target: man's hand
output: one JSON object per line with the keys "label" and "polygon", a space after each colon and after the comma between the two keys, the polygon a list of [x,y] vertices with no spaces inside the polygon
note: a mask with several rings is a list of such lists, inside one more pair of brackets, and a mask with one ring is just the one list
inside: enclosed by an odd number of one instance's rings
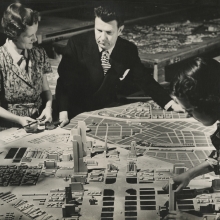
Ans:
{"label": "man's hand", "polygon": [[185,111],[180,105],[175,102],[173,102],[173,104],[171,106],[172,110],[179,113],[184,113]]}
{"label": "man's hand", "polygon": [[190,214],[185,212],[179,211],[170,211],[168,215],[166,216],[165,217],[163,220],[199,220],[203,219],[203,217],[199,217],[195,215]]}
{"label": "man's hand", "polygon": [[[176,192],[180,191],[188,185],[191,179],[190,178],[190,177],[186,171],[185,173],[183,173],[177,176],[174,176],[173,179],[174,183],[178,185],[178,189],[177,187]],[[168,191],[169,191],[169,186],[167,183],[164,187],[163,185],[163,190]]]}
{"label": "man's hand", "polygon": [[61,128],[67,124],[69,123],[68,115],[67,111],[63,111],[59,113],[59,121],[61,122],[60,126]]}

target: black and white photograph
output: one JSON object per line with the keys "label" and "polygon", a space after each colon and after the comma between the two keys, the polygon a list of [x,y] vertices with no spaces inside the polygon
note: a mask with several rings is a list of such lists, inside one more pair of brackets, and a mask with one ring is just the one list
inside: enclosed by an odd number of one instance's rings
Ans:
{"label": "black and white photograph", "polygon": [[0,0],[0,220],[220,220],[220,0],[34,0]]}

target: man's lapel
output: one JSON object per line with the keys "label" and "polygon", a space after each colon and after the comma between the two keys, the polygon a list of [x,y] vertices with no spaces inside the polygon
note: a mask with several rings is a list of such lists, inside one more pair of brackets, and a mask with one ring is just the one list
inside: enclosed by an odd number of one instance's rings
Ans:
{"label": "man's lapel", "polygon": [[110,62],[111,60],[112,59],[118,62],[122,62],[125,58],[126,60],[125,55],[127,54],[124,54],[123,49],[123,48],[120,41],[121,41],[120,37],[119,36],[116,42],[115,46],[112,52],[110,58]]}
{"label": "man's lapel", "polygon": [[85,56],[86,60],[86,63],[88,67],[91,71],[89,72],[93,73],[103,75],[103,70],[101,64],[101,60],[100,53],[98,47],[98,46],[95,40],[95,36],[93,35],[91,35],[91,36],[88,43],[88,47],[84,48],[87,50],[84,52],[88,54]]}
{"label": "man's lapel", "polygon": [[[113,88],[116,84],[119,79],[119,75],[116,72],[116,71],[111,68],[109,69],[104,78],[104,74],[103,69],[101,65],[101,58],[97,43],[96,43],[94,34],[93,36],[92,34],[88,43],[88,49],[84,52],[88,55],[85,57],[88,68],[90,68],[90,78],[92,79],[92,83],[94,83],[100,85],[98,90],[95,91],[100,92],[104,92],[104,93],[108,90],[115,89]],[[111,60],[111,56],[112,57],[117,60],[121,60],[120,57],[122,53],[121,54],[120,47],[120,43],[117,42],[114,48],[110,57]],[[96,82],[93,81],[96,80]]]}

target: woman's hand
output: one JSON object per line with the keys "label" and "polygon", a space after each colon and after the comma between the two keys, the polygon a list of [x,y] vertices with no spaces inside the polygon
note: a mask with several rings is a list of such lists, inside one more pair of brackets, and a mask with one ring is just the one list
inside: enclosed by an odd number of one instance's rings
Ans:
{"label": "woman's hand", "polygon": [[[26,132],[29,133],[33,133],[37,131],[38,127],[38,122],[36,120],[29,117],[25,117],[19,116],[19,118],[18,123],[23,126]],[[34,124],[30,125],[28,124],[31,124],[32,123]],[[32,122],[37,122],[35,123]]]}
{"label": "woman's hand", "polygon": [[[178,188],[176,190],[177,192],[181,190],[186,187],[189,183],[191,179],[188,173],[186,172],[184,173],[183,173],[179,175],[173,177],[173,180],[176,185],[178,185]],[[163,188],[163,190],[168,191],[169,191],[169,186],[167,183]]]}
{"label": "woman's hand", "polygon": [[52,108],[50,107],[45,107],[41,114],[37,119],[38,120],[40,120],[44,118],[44,120],[40,122],[40,126],[42,124],[46,124],[44,123],[48,121],[49,122],[53,121],[52,120]]}
{"label": "woman's hand", "polygon": [[164,216],[166,217],[162,219],[165,220],[199,220],[203,219],[203,217],[199,217],[185,212],[177,211],[170,211],[167,216]]}
{"label": "woman's hand", "polygon": [[184,172],[186,173],[183,173],[177,176],[174,176],[173,178],[174,184],[175,182],[178,186],[178,189],[177,187],[176,192],[180,191],[181,190],[187,186],[188,186],[188,185],[191,180],[190,176],[189,176],[188,172]]}

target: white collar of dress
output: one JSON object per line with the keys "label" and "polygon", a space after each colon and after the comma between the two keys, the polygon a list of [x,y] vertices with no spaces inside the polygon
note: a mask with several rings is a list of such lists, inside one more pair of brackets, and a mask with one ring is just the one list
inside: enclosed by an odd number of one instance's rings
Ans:
{"label": "white collar of dress", "polygon": [[[13,60],[13,62],[17,64],[19,61],[23,56],[21,53],[20,55],[16,49],[16,46],[12,40],[8,39],[6,39],[6,41],[4,45],[6,48],[8,52],[11,56]],[[25,55],[26,53],[28,51],[25,51]]]}

